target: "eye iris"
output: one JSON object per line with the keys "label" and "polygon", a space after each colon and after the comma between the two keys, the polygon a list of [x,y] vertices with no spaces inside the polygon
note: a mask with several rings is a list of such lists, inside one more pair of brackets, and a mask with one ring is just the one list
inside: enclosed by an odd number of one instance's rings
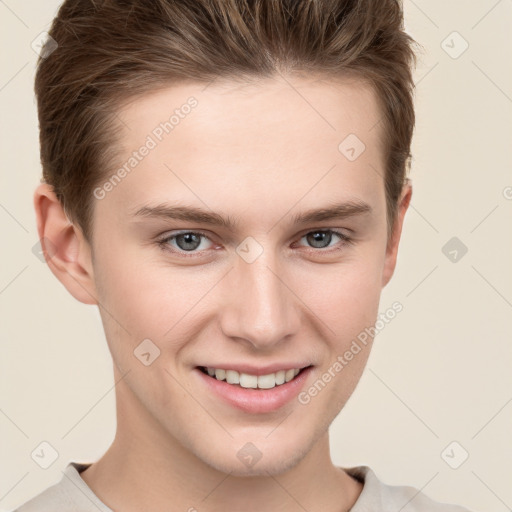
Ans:
{"label": "eye iris", "polygon": [[[313,247],[318,248],[322,246],[321,244],[325,242],[328,242],[323,247],[327,246],[330,244],[332,237],[332,233],[328,232],[314,232],[307,235],[308,243],[311,243]],[[316,245],[320,242],[320,246]]]}
{"label": "eye iris", "polygon": [[[196,249],[200,244],[201,236],[197,234],[193,233],[185,233],[176,236],[176,242],[180,249],[187,251]],[[179,242],[184,240],[184,244]]]}

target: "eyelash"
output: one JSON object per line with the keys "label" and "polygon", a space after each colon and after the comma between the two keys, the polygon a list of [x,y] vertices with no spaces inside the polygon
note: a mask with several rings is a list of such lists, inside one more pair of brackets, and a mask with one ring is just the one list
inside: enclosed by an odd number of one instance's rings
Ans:
{"label": "eyelash", "polygon": [[[170,248],[169,242],[176,239],[180,235],[190,234],[199,235],[211,241],[206,233],[199,231],[181,231],[181,232],[171,235],[166,234],[165,236],[157,240],[157,245],[164,251],[170,252],[173,254],[177,254],[181,257],[199,257],[203,251],[185,251],[180,249]],[[341,240],[339,247],[329,248],[318,248],[310,247],[308,252],[325,253],[329,254],[343,249],[345,246],[353,244],[354,242],[352,238],[341,232],[333,229],[318,229],[314,230],[311,230],[303,234],[300,238],[301,239],[309,234],[316,233],[330,233],[338,236]]]}

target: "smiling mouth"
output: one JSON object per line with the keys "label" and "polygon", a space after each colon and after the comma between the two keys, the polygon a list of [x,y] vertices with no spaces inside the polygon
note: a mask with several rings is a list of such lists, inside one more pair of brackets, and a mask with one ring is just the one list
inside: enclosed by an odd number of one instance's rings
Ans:
{"label": "smiling mouth", "polygon": [[218,369],[210,367],[199,366],[198,368],[205,374],[212,378],[220,381],[224,381],[234,386],[249,389],[269,389],[281,386],[292,381],[303,371],[311,366],[302,368],[283,370],[268,374],[258,376],[231,370]]}

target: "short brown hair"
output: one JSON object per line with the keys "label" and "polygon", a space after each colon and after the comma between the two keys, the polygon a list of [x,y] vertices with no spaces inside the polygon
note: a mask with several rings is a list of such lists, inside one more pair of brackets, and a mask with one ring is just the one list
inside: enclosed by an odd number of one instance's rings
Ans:
{"label": "short brown hair", "polygon": [[393,228],[400,194],[405,182],[414,122],[412,67],[415,59],[412,38],[404,31],[402,6],[398,0],[64,0],[49,32],[59,47],[46,58],[39,59],[35,83],[40,127],[40,146],[44,181],[51,185],[70,219],[80,227],[87,240],[91,241],[93,197],[92,192],[112,168],[116,147],[116,111],[124,100],[159,88],[171,86],[181,81],[209,82],[216,78],[270,77],[283,71],[322,74],[331,77],[355,76],[371,84],[376,92],[382,115],[381,131],[384,148],[388,234]]}

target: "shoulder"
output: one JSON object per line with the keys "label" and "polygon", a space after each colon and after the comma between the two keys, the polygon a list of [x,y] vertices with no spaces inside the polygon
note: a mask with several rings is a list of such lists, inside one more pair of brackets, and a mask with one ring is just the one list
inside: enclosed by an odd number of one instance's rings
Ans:
{"label": "shoulder", "polygon": [[49,487],[21,505],[12,512],[67,512],[71,510],[74,512],[113,512],[109,508],[105,506],[85,483],[81,478],[79,472],[87,467],[87,465],[76,463],[69,463],[63,472],[61,480],[57,483]]}
{"label": "shoulder", "polygon": [[356,466],[358,467],[343,468],[347,473],[364,484],[363,489],[357,501],[351,509],[351,512],[366,512],[369,510],[378,510],[381,512],[395,512],[400,509],[403,512],[470,512],[472,511],[458,505],[441,503],[430,498],[420,490],[410,486],[400,486],[388,485],[382,482],[371,468],[367,466]]}

